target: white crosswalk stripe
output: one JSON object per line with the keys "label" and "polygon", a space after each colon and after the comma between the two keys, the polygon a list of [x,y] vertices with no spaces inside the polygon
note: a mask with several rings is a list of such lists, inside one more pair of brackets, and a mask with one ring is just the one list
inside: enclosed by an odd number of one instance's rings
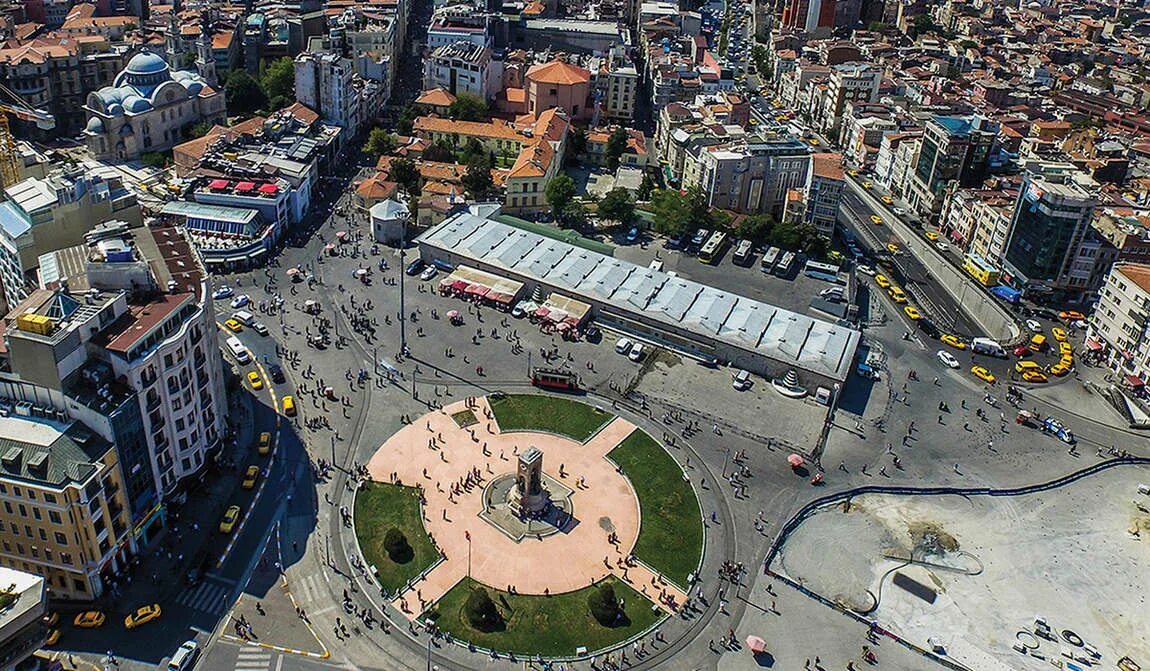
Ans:
{"label": "white crosswalk stripe", "polygon": [[205,580],[193,587],[185,588],[177,597],[177,602],[190,608],[209,613],[219,612],[224,606],[229,592],[228,588],[213,582]]}
{"label": "white crosswalk stripe", "polygon": [[313,573],[296,580],[293,590],[297,600],[306,603],[313,603],[322,599],[325,588],[324,581],[321,575]]}
{"label": "white crosswalk stripe", "polygon": [[238,653],[235,667],[237,671],[249,671],[264,670],[268,669],[272,660],[272,652],[265,649],[247,646],[240,648]]}

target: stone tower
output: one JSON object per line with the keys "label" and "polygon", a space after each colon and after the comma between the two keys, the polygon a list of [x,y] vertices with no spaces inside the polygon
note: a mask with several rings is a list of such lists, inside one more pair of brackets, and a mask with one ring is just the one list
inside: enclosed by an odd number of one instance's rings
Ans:
{"label": "stone tower", "polygon": [[516,486],[511,490],[509,504],[511,508],[517,515],[529,517],[539,517],[546,514],[551,504],[549,492],[543,487],[542,459],[543,455],[539,448],[531,447],[519,455],[516,479]]}
{"label": "stone tower", "polygon": [[210,17],[210,10],[206,9],[202,12],[201,33],[197,45],[197,52],[196,67],[198,72],[208,85],[215,88],[217,83],[215,60],[212,45],[212,38],[214,27]]}

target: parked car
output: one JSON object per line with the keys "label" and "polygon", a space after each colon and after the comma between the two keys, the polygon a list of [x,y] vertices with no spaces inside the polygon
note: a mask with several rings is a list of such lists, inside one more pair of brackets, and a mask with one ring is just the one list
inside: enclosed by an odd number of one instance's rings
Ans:
{"label": "parked car", "polygon": [[236,309],[241,308],[247,306],[250,302],[250,298],[247,294],[242,294],[237,296],[231,301],[230,305],[232,309]]}
{"label": "parked car", "polygon": [[409,263],[405,270],[406,274],[409,276],[416,276],[423,270],[426,265],[424,261],[420,258],[416,258]]}
{"label": "parked car", "polygon": [[960,365],[957,359],[950,353],[944,350],[939,350],[936,354],[937,359],[949,368],[955,369],[959,368]]}
{"label": "parked car", "polygon": [[434,266],[429,266],[424,269],[420,275],[420,280],[424,281],[428,281],[434,278],[438,273],[438,269]]}
{"label": "parked car", "polygon": [[225,285],[218,288],[214,291],[212,295],[214,299],[223,299],[231,297],[234,293],[232,287]]}
{"label": "parked car", "polygon": [[285,376],[282,367],[278,364],[271,364],[268,369],[269,374],[273,382],[278,384],[285,382]]}
{"label": "parked car", "polygon": [[632,341],[625,337],[623,337],[616,342],[615,351],[619,354],[628,354],[634,345]]}
{"label": "parked car", "polygon": [[630,360],[634,362],[639,362],[645,354],[645,346],[641,343],[636,343],[630,350],[627,355]]}

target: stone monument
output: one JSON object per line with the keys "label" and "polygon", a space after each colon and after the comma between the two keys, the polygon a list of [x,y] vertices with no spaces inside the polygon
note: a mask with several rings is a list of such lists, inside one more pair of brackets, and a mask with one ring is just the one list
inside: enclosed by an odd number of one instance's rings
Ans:
{"label": "stone monument", "polygon": [[508,503],[512,511],[518,516],[536,518],[547,514],[551,506],[550,493],[543,486],[542,458],[543,454],[538,448],[530,447],[519,455],[515,485],[509,492]]}

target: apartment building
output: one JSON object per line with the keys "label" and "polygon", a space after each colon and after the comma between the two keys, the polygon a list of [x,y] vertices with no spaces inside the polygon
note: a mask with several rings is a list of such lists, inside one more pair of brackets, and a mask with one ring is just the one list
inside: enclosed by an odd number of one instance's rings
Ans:
{"label": "apartment building", "polygon": [[344,128],[343,142],[349,142],[379,110],[381,90],[380,85],[372,81],[360,79],[357,75],[354,61],[332,51],[302,52],[294,60],[296,101],[317,113],[324,121]]}
{"label": "apartment building", "polygon": [[741,213],[767,213],[777,218],[782,216],[786,194],[789,190],[804,186],[809,171],[810,157],[806,145],[793,138],[779,135],[765,134],[749,136],[738,142],[701,149],[697,159],[698,171],[684,169],[683,188],[698,186],[707,194],[709,206]]}
{"label": "apartment building", "polygon": [[[43,646],[49,630],[43,623],[42,618],[47,612],[47,594],[44,577],[35,574],[0,566],[0,583],[8,588],[14,600],[0,612],[0,658],[5,660],[4,671],[22,669],[35,652]],[[31,663],[38,666],[38,662]]]}
{"label": "apartment building", "polygon": [[847,104],[874,103],[878,100],[878,92],[882,79],[882,70],[874,65],[863,62],[852,62],[835,65],[830,68],[826,92],[821,108],[817,110],[819,127],[832,138],[839,138],[843,114]]}
{"label": "apartment building", "polygon": [[[901,144],[915,145],[921,137],[921,133],[908,132],[883,134],[879,140],[873,171],[874,177],[873,181],[888,190],[894,190],[895,186],[903,184],[905,180],[907,160],[901,160],[901,171],[896,171],[897,158]],[[911,152],[912,156],[917,153],[917,147]]]}
{"label": "apartment building", "polygon": [[634,116],[636,99],[639,92],[639,73],[622,45],[615,45],[599,62],[598,72],[593,72],[596,95],[598,106],[592,126],[602,121],[613,122],[630,122]]}
{"label": "apartment building", "polygon": [[1090,317],[1086,343],[1090,349],[1100,352],[1108,368],[1118,375],[1132,377],[1135,385],[1141,387],[1150,381],[1150,264],[1118,263],[1113,265],[1106,276],[1099,293],[1099,300]]}
{"label": "apartment building", "polygon": [[469,42],[457,42],[435,48],[423,63],[423,90],[441,88],[457,96],[461,93],[468,93],[479,97],[486,101],[493,98],[497,88],[501,70],[497,62],[493,64],[491,49]]}
{"label": "apartment building", "polygon": [[926,123],[922,141],[905,196],[914,209],[927,216],[935,217],[941,212],[946,190],[952,187],[978,187],[987,176],[990,156],[1000,125],[983,117],[934,116]]}
{"label": "apartment building", "polygon": [[940,220],[940,229],[949,240],[966,251],[975,254],[996,265],[1000,265],[1010,231],[1013,212],[1018,194],[1015,188],[996,189],[959,189],[952,194],[944,207]]}
{"label": "apartment building", "polygon": [[842,155],[835,153],[821,153],[810,156],[806,178],[805,211],[805,221],[814,226],[819,233],[829,238],[833,237],[842,194],[846,184],[842,164]]}
{"label": "apartment building", "polygon": [[122,186],[121,179],[78,167],[56,169],[45,178],[30,177],[5,189],[6,200],[0,204],[0,285],[7,306],[15,305],[27,295],[27,289],[42,254],[77,244],[94,225],[114,219],[124,221],[133,226],[142,225],[142,215],[135,196]]}

